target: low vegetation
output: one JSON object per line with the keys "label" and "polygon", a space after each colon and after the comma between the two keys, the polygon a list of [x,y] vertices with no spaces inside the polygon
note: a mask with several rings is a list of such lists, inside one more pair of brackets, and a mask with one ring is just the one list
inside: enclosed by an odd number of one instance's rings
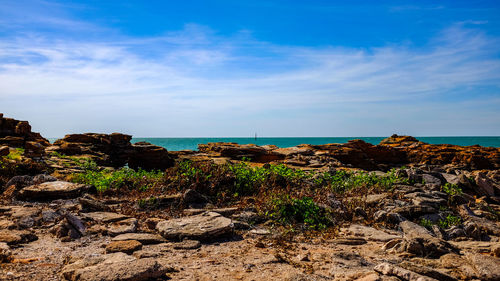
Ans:
{"label": "low vegetation", "polygon": [[[384,175],[365,172],[355,172],[340,170],[329,172],[306,171],[298,169],[293,169],[283,164],[276,165],[252,166],[249,162],[243,161],[234,164],[218,165],[206,163],[194,163],[190,161],[179,162],[176,166],[163,172],[157,171],[134,170],[129,168],[123,168],[115,170],[101,169],[91,160],[73,159],[83,169],[82,173],[72,174],[71,181],[93,185],[100,192],[131,190],[155,192],[159,194],[165,193],[180,192],[189,188],[197,191],[209,197],[220,206],[230,205],[247,197],[254,197],[259,202],[258,209],[269,218],[283,225],[301,224],[307,229],[321,230],[333,224],[327,209],[319,207],[318,200],[327,196],[319,196],[331,193],[341,195],[348,192],[364,194],[369,190],[375,190],[379,191],[390,190],[396,184],[407,183],[406,179],[397,176],[395,169]],[[148,208],[156,206],[155,197],[149,194],[147,198],[138,201],[141,208]]]}
{"label": "low vegetation", "polygon": [[306,197],[298,199],[292,198],[286,194],[279,197],[272,199],[268,207],[269,209],[266,213],[267,217],[275,220],[280,223],[288,225],[293,224],[303,224],[306,228],[319,230],[324,229],[332,224],[333,220],[329,218],[329,211],[323,208],[321,208],[314,202],[312,198]]}

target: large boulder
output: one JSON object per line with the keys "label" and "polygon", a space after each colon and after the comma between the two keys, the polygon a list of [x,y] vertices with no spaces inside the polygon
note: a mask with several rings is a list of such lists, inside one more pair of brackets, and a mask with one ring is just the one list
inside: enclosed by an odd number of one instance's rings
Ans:
{"label": "large boulder", "polygon": [[84,184],[80,184],[62,181],[52,181],[33,185],[22,188],[17,195],[18,198],[26,200],[33,200],[33,201],[61,199],[75,198],[79,196],[90,189],[90,186]]}
{"label": "large boulder", "polygon": [[231,219],[226,218],[219,214],[214,212],[206,212],[198,215],[175,219],[166,220],[158,223],[156,227],[160,234],[167,239],[174,240],[181,240],[185,238],[200,240],[213,240],[232,232],[233,226]]}
{"label": "large boulder", "polygon": [[129,167],[134,169],[141,168],[147,170],[157,169],[158,170],[164,170],[174,165],[174,161],[165,148],[151,144],[147,142],[139,142],[132,145],[132,151],[128,158],[128,163]]}

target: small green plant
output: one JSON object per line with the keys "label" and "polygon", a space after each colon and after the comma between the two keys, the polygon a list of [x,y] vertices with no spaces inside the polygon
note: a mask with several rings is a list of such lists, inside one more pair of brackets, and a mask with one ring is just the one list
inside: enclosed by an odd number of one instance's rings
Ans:
{"label": "small green plant", "polygon": [[431,220],[425,219],[421,219],[420,224],[422,226],[427,228],[431,228],[434,224]]}
{"label": "small green plant", "polygon": [[463,193],[462,189],[457,186],[457,185],[449,183],[446,183],[446,184],[442,186],[441,190],[451,196],[455,196],[463,194]]}
{"label": "small green plant", "polygon": [[326,211],[322,209],[314,202],[312,198],[306,197],[299,199],[291,198],[287,195],[271,200],[271,210],[266,213],[269,218],[274,219],[283,224],[303,223],[306,226],[311,229],[324,229],[332,223],[327,217]]}
{"label": "small green plant", "polygon": [[257,192],[259,187],[266,179],[269,171],[263,168],[255,167],[251,167],[245,162],[241,162],[234,165],[229,165],[229,170],[235,176],[234,187],[233,192],[238,195],[251,195]]}
{"label": "small green plant", "polygon": [[16,148],[15,150],[11,150],[7,156],[5,156],[6,159],[18,161],[19,160],[21,160],[22,154],[23,156],[25,150],[22,148]]}
{"label": "small green plant", "polygon": [[159,201],[157,197],[151,196],[152,197],[140,199],[137,201],[138,205],[141,209],[154,209],[158,207],[159,203]]}
{"label": "small green plant", "polygon": [[462,221],[461,218],[450,214],[445,217],[445,218],[438,221],[437,223],[439,227],[443,229],[447,229],[451,227],[452,226],[460,225]]}

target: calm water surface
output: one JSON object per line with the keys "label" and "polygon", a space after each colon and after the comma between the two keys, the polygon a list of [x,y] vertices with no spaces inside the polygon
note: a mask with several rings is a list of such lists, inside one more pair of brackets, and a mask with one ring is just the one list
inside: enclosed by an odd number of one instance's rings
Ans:
{"label": "calm water surface", "polygon": [[[168,150],[172,151],[183,150],[197,150],[198,144],[213,142],[234,142],[240,144],[247,144],[251,143],[259,145],[275,145],[279,147],[289,147],[301,144],[316,144],[339,143],[345,143],[350,140],[357,139],[361,139],[372,144],[377,144],[386,137],[286,137],[260,138],[255,139],[253,138],[133,138],[132,143],[146,141],[156,145],[164,147]],[[477,145],[492,147],[500,147],[500,136],[490,137],[473,137],[469,136],[467,137],[417,137],[418,140],[428,143],[435,144],[452,144],[464,146]]]}

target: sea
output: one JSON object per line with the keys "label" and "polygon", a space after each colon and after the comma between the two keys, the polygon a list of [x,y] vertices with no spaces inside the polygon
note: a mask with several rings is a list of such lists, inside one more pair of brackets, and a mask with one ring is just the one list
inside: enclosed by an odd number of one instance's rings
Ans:
{"label": "sea", "polygon": [[[220,138],[133,138],[132,143],[144,141],[163,147],[170,151],[189,150],[197,150],[199,144],[203,144],[211,142],[232,142],[240,144],[273,145],[280,147],[290,147],[302,144],[313,144],[344,143],[354,139],[360,139],[375,145],[386,137],[268,137],[246,138],[234,138],[222,137]],[[475,136],[457,137],[415,137],[420,141],[432,144],[451,144],[465,146],[478,145],[488,147],[500,147],[500,136]]]}
{"label": "sea", "polygon": [[[139,137],[132,139],[131,143],[141,142],[145,141],[165,148],[170,151],[189,150],[198,150],[198,144],[205,144],[211,142],[232,142],[240,144],[275,145],[282,148],[296,146],[300,144],[313,144],[315,145],[333,143],[347,143],[349,140],[360,139],[375,145],[380,143],[385,137],[268,137],[246,138],[242,137],[196,138],[147,138]],[[486,147],[500,147],[500,136],[468,136],[462,137],[455,136],[451,137],[415,137],[420,141],[432,144],[451,144],[463,146],[479,145]],[[49,138],[48,140],[52,143],[60,138]]]}

